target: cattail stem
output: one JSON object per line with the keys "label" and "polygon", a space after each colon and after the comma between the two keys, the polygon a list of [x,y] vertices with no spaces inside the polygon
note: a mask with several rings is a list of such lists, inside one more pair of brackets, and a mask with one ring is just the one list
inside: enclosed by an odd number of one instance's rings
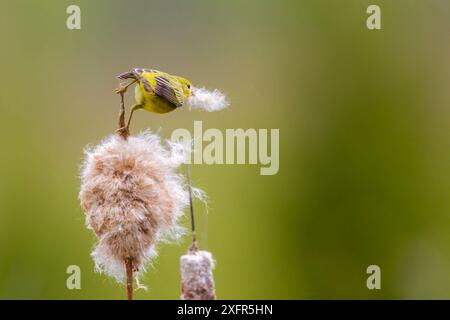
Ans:
{"label": "cattail stem", "polygon": [[[119,126],[118,133],[126,140],[129,134],[129,133],[125,124],[125,111],[124,96],[124,92],[119,92],[120,96],[120,107],[119,122]],[[128,300],[133,300],[133,271],[132,260],[130,259],[126,259],[125,262],[126,269],[127,287],[127,296]]]}
{"label": "cattail stem", "polygon": [[192,240],[192,245],[190,249],[190,251],[197,251],[198,248],[197,245],[196,233],[195,224],[194,210],[192,196],[191,178],[190,175],[190,163],[188,163],[187,166],[187,171],[188,191],[189,195],[190,213],[191,220]]}
{"label": "cattail stem", "polygon": [[128,300],[133,300],[133,270],[132,261],[131,259],[127,259],[125,260],[127,279],[127,294]]}
{"label": "cattail stem", "polygon": [[119,92],[121,98],[119,120],[119,129],[117,130],[120,135],[126,140],[129,134],[127,126],[125,124],[125,111],[124,96],[124,92]]}

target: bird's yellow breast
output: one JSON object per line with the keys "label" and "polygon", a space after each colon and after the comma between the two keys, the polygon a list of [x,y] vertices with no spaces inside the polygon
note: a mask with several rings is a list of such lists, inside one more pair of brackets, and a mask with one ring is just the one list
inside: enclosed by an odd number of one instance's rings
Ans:
{"label": "bird's yellow breast", "polygon": [[[150,92],[146,91],[142,83],[139,83],[135,88],[135,98],[138,104],[143,105],[143,109],[150,112],[161,113],[165,113],[175,110],[176,106],[164,99],[158,96],[152,91]],[[155,85],[152,82],[151,85]]]}

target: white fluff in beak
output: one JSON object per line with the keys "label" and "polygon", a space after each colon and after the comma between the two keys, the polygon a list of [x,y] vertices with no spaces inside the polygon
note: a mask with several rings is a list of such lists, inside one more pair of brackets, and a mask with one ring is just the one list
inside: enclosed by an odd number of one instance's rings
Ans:
{"label": "white fluff in beak", "polygon": [[229,106],[229,103],[226,97],[220,90],[216,89],[212,91],[205,88],[197,88],[193,87],[192,90],[192,95],[188,98],[187,102],[189,107],[193,109],[201,109],[205,110],[209,112],[218,111],[223,109]]}

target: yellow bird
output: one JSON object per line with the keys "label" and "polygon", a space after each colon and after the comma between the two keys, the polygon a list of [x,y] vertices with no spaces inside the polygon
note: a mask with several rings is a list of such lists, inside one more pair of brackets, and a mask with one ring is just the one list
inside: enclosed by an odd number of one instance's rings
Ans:
{"label": "yellow bird", "polygon": [[116,90],[117,93],[124,93],[129,86],[137,82],[135,89],[135,97],[136,103],[131,107],[131,111],[126,128],[128,129],[133,115],[134,111],[141,109],[151,112],[160,113],[166,113],[184,106],[186,101],[191,95],[191,84],[187,79],[156,70],[150,69],[135,68],[119,75],[116,77],[123,80],[130,79],[134,80],[127,85]]}

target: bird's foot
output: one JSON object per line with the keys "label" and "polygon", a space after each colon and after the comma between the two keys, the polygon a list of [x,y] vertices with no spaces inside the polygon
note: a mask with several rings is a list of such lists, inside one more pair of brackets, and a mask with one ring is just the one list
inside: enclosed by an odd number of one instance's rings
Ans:
{"label": "bird's foot", "polygon": [[127,90],[128,86],[122,86],[117,88],[116,87],[115,92],[117,94],[124,94]]}

